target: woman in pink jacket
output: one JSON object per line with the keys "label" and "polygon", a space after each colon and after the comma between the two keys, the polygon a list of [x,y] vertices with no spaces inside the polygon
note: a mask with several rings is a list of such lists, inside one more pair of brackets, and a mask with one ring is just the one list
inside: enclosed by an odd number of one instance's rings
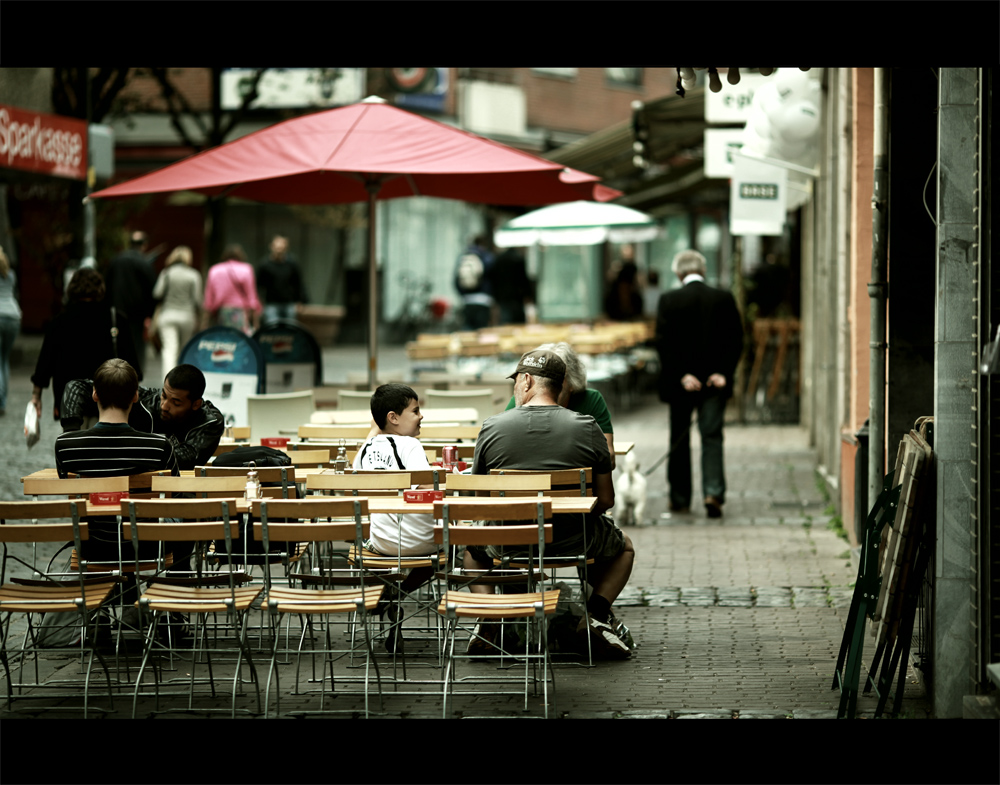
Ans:
{"label": "woman in pink jacket", "polygon": [[224,252],[221,261],[209,269],[205,288],[203,314],[203,329],[213,323],[238,329],[251,336],[259,324],[262,307],[258,297],[254,269],[246,260],[247,256],[240,245],[230,245]]}

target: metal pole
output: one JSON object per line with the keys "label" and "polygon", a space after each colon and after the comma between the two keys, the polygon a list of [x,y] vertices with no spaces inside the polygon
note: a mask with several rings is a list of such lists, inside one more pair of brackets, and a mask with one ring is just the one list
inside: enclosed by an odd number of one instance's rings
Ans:
{"label": "metal pole", "polygon": [[874,188],[873,192],[871,281],[868,285],[870,304],[870,391],[869,399],[870,431],[868,458],[868,500],[878,498],[885,472],[885,443],[886,325],[888,228],[889,163],[888,159],[889,119],[889,69],[874,69]]}
{"label": "metal pole", "polygon": [[378,341],[377,328],[377,315],[378,307],[376,249],[376,197],[382,183],[378,181],[368,181],[365,186],[369,196],[368,202],[369,208],[369,316],[368,332],[369,358],[368,378],[369,390],[374,390],[376,386]]}
{"label": "metal pole", "polygon": [[85,196],[83,204],[84,218],[83,257],[96,259],[96,235],[95,206],[89,195],[93,190],[95,182],[92,139],[90,137],[90,128],[92,121],[92,106],[90,69],[87,67],[85,81],[86,97],[87,145],[87,171],[85,185]]}

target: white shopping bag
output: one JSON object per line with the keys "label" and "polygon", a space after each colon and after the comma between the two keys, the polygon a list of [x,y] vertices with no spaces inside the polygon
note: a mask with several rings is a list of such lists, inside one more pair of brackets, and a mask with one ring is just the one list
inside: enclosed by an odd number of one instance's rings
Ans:
{"label": "white shopping bag", "polygon": [[30,448],[39,441],[40,435],[39,420],[35,406],[33,402],[28,402],[26,410],[24,424],[24,430],[27,447]]}

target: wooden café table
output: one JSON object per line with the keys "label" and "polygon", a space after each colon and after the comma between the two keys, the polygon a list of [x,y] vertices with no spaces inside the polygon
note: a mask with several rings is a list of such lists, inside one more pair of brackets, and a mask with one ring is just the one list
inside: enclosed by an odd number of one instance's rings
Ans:
{"label": "wooden caf\u00e9 table", "polygon": [[[396,514],[400,513],[433,514],[434,502],[406,502],[402,496],[369,496],[368,501],[369,513],[381,513]],[[573,513],[578,514],[591,512],[598,501],[596,497],[566,496],[568,497],[538,497],[551,502],[553,513]],[[121,509],[119,504],[104,505],[87,502],[85,513],[89,516],[114,516],[120,514]],[[244,498],[236,498],[236,512],[246,514],[251,506]],[[476,503],[476,500],[463,497],[461,501]],[[483,498],[482,503],[489,503],[490,499]]]}

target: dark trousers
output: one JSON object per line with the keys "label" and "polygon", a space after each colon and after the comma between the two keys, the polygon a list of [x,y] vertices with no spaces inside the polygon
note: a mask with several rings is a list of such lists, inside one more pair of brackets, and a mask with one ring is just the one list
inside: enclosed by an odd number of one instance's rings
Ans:
{"label": "dark trousers", "polygon": [[464,304],[463,310],[464,328],[467,330],[475,330],[490,326],[491,309],[489,305],[475,304]]}
{"label": "dark trousers", "polygon": [[671,504],[675,507],[690,507],[692,492],[692,473],[690,449],[690,429],[692,413],[698,411],[698,426],[701,439],[701,460],[703,496],[713,496],[724,502],[726,488],[723,459],[723,427],[726,398],[718,392],[702,390],[670,403],[670,448],[668,458],[667,473]]}

